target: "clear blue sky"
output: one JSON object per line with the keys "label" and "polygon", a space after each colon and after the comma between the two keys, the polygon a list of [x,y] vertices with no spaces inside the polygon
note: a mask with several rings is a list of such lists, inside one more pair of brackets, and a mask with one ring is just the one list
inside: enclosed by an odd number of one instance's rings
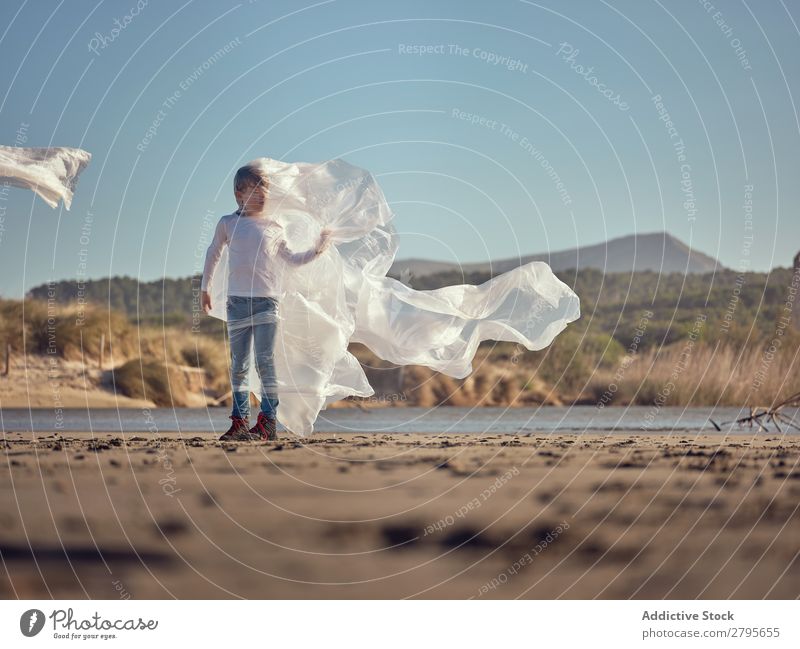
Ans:
{"label": "clear blue sky", "polygon": [[[168,2],[73,2],[4,0],[0,5],[0,143],[13,145],[23,131],[28,146],[80,146],[95,156],[80,183],[71,211],[52,210],[30,192],[11,189],[0,224],[0,295],[12,298],[49,279],[74,278],[84,266],[89,277],[125,274],[148,280],[197,272],[208,222],[232,210],[231,177],[237,166],[257,156],[309,161],[342,157],[375,173],[391,203],[402,242],[399,255],[468,262],[574,247],[632,233],[666,230],[733,268],[740,266],[743,245],[751,243],[751,268],[786,266],[800,246],[799,203],[800,5],[796,0],[734,1],[448,1]],[[658,94],[675,127],[670,135],[653,96]],[[744,208],[746,185],[753,185],[751,215]],[[434,46],[420,55],[412,46]]]}

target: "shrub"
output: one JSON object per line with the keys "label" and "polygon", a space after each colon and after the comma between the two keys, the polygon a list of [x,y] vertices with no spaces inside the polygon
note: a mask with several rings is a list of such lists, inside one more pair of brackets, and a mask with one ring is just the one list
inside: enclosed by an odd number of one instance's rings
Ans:
{"label": "shrub", "polygon": [[168,364],[136,358],[113,370],[112,377],[114,388],[124,395],[132,398],[152,400],[157,406],[178,407],[186,405],[188,397],[185,384],[185,380],[180,370]]}

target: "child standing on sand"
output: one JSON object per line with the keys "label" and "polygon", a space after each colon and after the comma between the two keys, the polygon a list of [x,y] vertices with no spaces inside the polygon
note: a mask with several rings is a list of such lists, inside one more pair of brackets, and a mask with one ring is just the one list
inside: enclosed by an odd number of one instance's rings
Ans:
{"label": "child standing on sand", "polygon": [[[276,208],[269,202],[269,179],[265,169],[257,160],[238,169],[234,181],[234,193],[239,209],[219,220],[211,243],[207,251],[201,285],[203,308],[207,314],[211,309],[210,285],[224,247],[228,246],[228,283],[226,311],[230,351],[230,377],[233,401],[230,427],[220,440],[277,440],[276,417],[278,402],[274,357],[274,350],[283,274],[288,266],[298,266],[314,261],[330,244],[330,230],[322,229],[315,247],[303,253],[293,253],[288,249],[283,234],[283,226],[275,220]],[[261,408],[255,425],[249,429],[249,389],[247,381],[251,363],[251,350],[254,346],[256,367],[262,383]]]}

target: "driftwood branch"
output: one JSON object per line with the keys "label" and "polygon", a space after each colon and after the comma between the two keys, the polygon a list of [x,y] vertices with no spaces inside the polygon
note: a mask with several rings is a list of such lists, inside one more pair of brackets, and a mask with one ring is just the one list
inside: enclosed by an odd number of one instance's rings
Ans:
{"label": "driftwood branch", "polygon": [[716,423],[713,419],[709,419],[710,423],[714,426],[717,431],[721,431],[723,426],[727,426],[732,424],[739,425],[747,424],[752,427],[755,424],[761,431],[769,432],[765,424],[772,423],[782,434],[781,423],[800,432],[800,427],[795,423],[793,419],[783,412],[783,408],[800,408],[800,391],[779,403],[769,407],[759,406],[749,406],[750,414],[749,415],[730,422],[726,422]]}

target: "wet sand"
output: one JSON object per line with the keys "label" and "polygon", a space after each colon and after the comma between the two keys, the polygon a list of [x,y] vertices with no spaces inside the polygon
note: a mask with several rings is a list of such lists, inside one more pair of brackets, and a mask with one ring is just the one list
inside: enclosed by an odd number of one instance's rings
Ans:
{"label": "wet sand", "polygon": [[163,437],[74,434],[52,436],[4,433],[0,486],[1,597],[8,598],[520,598],[795,598],[800,596],[800,437],[778,435],[545,435],[324,435],[265,444],[219,443],[208,435]]}

